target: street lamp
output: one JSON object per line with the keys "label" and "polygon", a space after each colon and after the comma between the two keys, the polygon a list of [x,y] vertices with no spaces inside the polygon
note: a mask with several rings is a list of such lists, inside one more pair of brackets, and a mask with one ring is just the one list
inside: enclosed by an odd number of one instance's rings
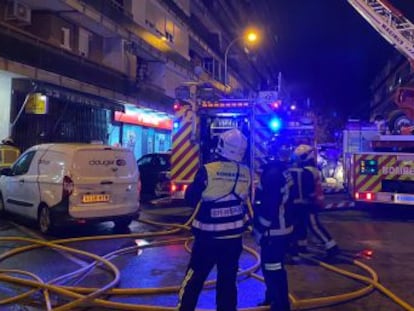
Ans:
{"label": "street lamp", "polygon": [[240,36],[233,39],[227,46],[225,50],[224,59],[224,84],[227,85],[228,79],[228,54],[232,46],[239,40],[245,40],[249,42],[253,42],[257,41],[257,34],[254,32],[248,32],[247,35]]}

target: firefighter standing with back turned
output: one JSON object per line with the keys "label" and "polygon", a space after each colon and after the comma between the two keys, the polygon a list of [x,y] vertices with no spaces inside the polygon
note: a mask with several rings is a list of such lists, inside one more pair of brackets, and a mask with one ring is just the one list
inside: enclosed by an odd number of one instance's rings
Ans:
{"label": "firefighter standing with back turned", "polygon": [[239,130],[233,129],[220,134],[216,151],[218,159],[201,167],[197,173],[192,184],[188,188],[185,194],[186,201],[192,206],[196,206],[195,217],[192,223],[192,229],[194,236],[194,242],[187,271],[179,292],[178,311],[191,311],[195,310],[199,296],[203,288],[204,283],[213,267],[217,266],[216,302],[218,311],[237,311],[237,275],[239,260],[242,250],[242,234],[246,229],[249,217],[245,207],[248,203],[251,184],[249,168],[245,165],[241,164],[247,147],[247,140]]}
{"label": "firefighter standing with back turned", "polygon": [[292,200],[290,192],[292,185],[292,179],[288,171],[287,163],[290,158],[290,150],[280,145],[280,141],[273,139],[268,146],[268,151],[269,161],[264,165],[262,173],[260,177],[260,183],[255,192],[254,209],[254,229],[253,231],[256,242],[261,246],[261,266],[266,286],[265,301],[259,305],[270,305],[270,311],[290,311],[289,295],[287,273],[285,267],[285,257],[289,244],[293,230],[292,220],[293,209]]}
{"label": "firefighter standing with back turned", "polygon": [[297,258],[298,254],[308,252],[307,247],[307,231],[308,227],[318,240],[323,243],[328,257],[332,257],[339,253],[339,249],[336,242],[331,236],[321,223],[318,216],[318,211],[323,205],[323,195],[319,171],[316,166],[315,155],[315,150],[311,146],[304,144],[300,144],[294,151],[297,163],[297,167],[290,168],[290,172],[293,177],[294,181],[295,226],[293,237],[293,242],[292,257]]}

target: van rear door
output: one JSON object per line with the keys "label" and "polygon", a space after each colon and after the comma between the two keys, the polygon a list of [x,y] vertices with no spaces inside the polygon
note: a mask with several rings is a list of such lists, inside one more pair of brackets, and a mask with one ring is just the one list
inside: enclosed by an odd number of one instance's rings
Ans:
{"label": "van rear door", "polygon": [[100,146],[92,146],[87,148],[79,149],[74,154],[72,169],[72,178],[74,185],[74,190],[71,196],[70,212],[73,217],[102,217],[123,215],[136,212],[138,208],[138,171],[134,156],[130,150],[121,148],[115,148]]}

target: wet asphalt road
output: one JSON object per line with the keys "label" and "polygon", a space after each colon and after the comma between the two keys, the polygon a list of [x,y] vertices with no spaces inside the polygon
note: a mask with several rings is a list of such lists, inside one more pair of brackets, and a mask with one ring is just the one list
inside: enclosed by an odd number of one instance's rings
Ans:
{"label": "wet asphalt road", "polygon": [[[366,284],[328,270],[305,260],[300,265],[288,265],[290,291],[296,301],[296,306],[302,302],[302,308],[314,306],[313,310],[334,310],[343,311],[364,310],[387,311],[408,310],[414,306],[414,210],[390,208],[373,212],[366,210],[338,210],[321,213],[321,219],[338,242],[344,255],[330,262],[334,267],[352,272],[357,275],[368,276],[368,272],[361,268],[351,264],[351,260],[357,255],[360,262],[369,266],[378,274],[380,284],[397,296],[396,300],[407,304],[405,309],[389,298],[391,292],[382,293],[376,289],[358,298],[342,300],[356,291],[365,289]],[[118,250],[133,246],[137,243],[151,243],[155,241],[168,241],[167,245],[145,248],[140,252],[135,250],[122,255],[115,256],[111,259],[121,273],[118,288],[163,288],[167,286],[178,286],[183,278],[189,255],[185,249],[182,241],[173,240],[189,236],[188,231],[160,236],[172,226],[160,227],[135,221],[130,227],[130,232],[115,232],[111,223],[67,230],[52,237],[41,236],[33,225],[19,221],[11,217],[0,219],[0,237],[28,237],[44,240],[100,237],[101,240],[74,241],[65,245],[102,256]],[[75,271],[91,262],[90,258],[48,248],[42,248],[11,256],[0,261],[0,269],[15,269],[31,271],[47,282],[65,275],[64,284],[79,287],[102,287],[111,282],[114,277],[105,269],[92,269],[70,279],[68,273]],[[141,218],[167,223],[185,223],[191,214],[191,209],[185,207],[163,205],[165,206],[145,206]],[[132,304],[153,306],[153,310],[162,310],[162,307],[174,307],[177,301],[177,295],[175,291],[166,294],[138,295],[104,297],[109,300]],[[239,279],[239,308],[253,307],[262,300],[264,291],[263,283],[252,277],[242,275]],[[0,310],[47,310],[40,302],[40,295],[36,294],[30,301],[0,305]],[[199,301],[199,308],[214,310],[215,292],[213,287],[203,291]],[[0,282],[0,300],[14,296],[24,290],[15,284]],[[240,261],[240,268],[243,270],[253,266],[257,262],[253,256],[245,251]],[[0,244],[0,253],[4,253],[24,244],[15,240],[7,241],[2,240]],[[70,310],[111,310],[102,306],[78,307]],[[319,246],[316,241],[312,241],[313,258],[321,255]],[[338,295],[326,307],[320,307],[324,297]],[[246,245],[257,249],[247,233],[245,240]],[[61,296],[52,295],[52,301],[64,304]],[[149,233],[146,237],[139,236],[143,233]],[[209,278],[215,278],[214,270]],[[111,237],[103,239],[107,235]]]}

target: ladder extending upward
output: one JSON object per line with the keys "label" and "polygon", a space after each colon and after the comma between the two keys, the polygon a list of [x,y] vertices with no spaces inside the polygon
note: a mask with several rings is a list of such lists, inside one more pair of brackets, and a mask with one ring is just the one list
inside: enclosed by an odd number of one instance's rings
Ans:
{"label": "ladder extending upward", "polygon": [[358,12],[361,15],[392,45],[402,53],[408,59],[411,64],[414,64],[414,24],[409,20],[397,9],[386,0],[347,0]]}

